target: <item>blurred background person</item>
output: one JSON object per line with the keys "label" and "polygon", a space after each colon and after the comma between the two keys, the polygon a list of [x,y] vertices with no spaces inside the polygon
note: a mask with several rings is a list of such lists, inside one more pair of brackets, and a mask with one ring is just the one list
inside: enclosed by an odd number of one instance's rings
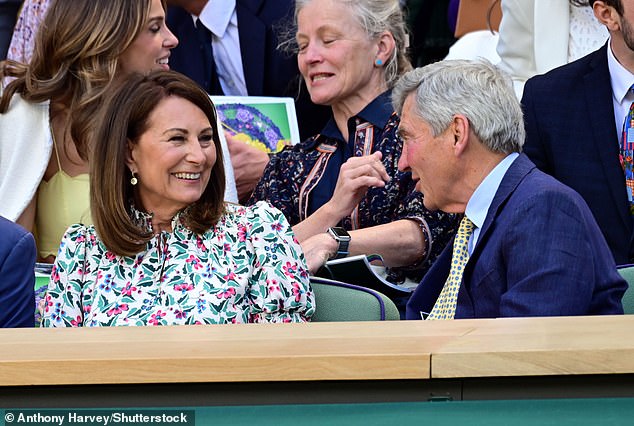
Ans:
{"label": "blurred background person", "polygon": [[95,226],[73,225],[65,234],[46,297],[43,325],[48,327],[71,326],[153,325],[305,321],[312,315],[314,302],[301,249],[282,213],[263,202],[248,208],[223,203],[225,181],[215,109],[206,92],[190,79],[176,72],[158,71],[147,75],[130,76],[108,101],[95,134],[91,173],[91,203]]}
{"label": "blurred background person", "polygon": [[[402,151],[402,142],[397,133],[399,118],[391,106],[390,89],[400,74],[411,68],[406,52],[406,29],[398,0],[298,0],[296,4],[297,43],[299,68],[314,103],[331,107],[332,117],[320,133],[273,156],[250,201],[268,200],[286,215],[305,251],[310,270],[314,272],[329,258],[360,254],[380,254],[388,267],[402,267],[392,270],[389,279],[400,282],[406,274],[405,268],[420,278],[455,231],[456,220],[450,215],[429,212],[423,205],[423,196],[416,191],[411,174],[397,171],[397,163]],[[351,241],[345,246],[326,231],[334,227],[342,227],[350,233]]]}
{"label": "blurred background person", "polygon": [[0,60],[5,59],[17,17],[22,1],[20,0],[0,0]]}
{"label": "blurred background person", "polygon": [[521,98],[524,84],[528,78],[538,74],[542,74],[552,69],[582,57],[599,48],[608,39],[608,32],[604,26],[596,20],[588,0],[501,0],[502,13],[497,50],[500,60],[499,67],[511,75],[517,97]]}
{"label": "blurred background person", "polygon": [[130,72],[148,72],[153,69],[168,68],[170,51],[178,42],[165,23],[165,5],[159,0],[116,0],[105,2],[82,0],[59,0],[52,3],[38,34],[32,59],[26,64],[9,60],[2,64],[2,76],[14,79],[5,89],[0,100],[0,197],[3,201],[0,213],[35,232],[40,259],[52,262],[65,229],[72,223],[91,223],[88,196],[88,138],[94,126],[94,118],[101,107],[104,95],[116,80],[125,78]]}
{"label": "blurred background person", "polygon": [[592,0],[595,17],[610,33],[609,41],[593,52],[575,61],[528,80],[524,88],[522,100],[526,130],[525,152],[539,168],[577,191],[589,206],[611,250],[617,265],[634,263],[634,179],[632,175],[634,152],[634,129],[632,125],[634,110],[634,17],[634,2],[617,0]]}

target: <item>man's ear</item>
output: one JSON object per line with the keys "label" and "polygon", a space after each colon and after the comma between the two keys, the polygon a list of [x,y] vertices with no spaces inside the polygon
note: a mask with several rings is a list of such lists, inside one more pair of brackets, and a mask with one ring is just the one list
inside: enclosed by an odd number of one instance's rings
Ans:
{"label": "man's ear", "polygon": [[[396,44],[392,34],[387,31],[385,31],[379,35],[377,39],[377,51],[375,59],[375,65],[380,66],[379,64],[386,64],[393,54],[396,47]],[[380,60],[380,63],[376,62]]]}
{"label": "man's ear", "polygon": [[456,156],[460,156],[466,149],[468,145],[469,141],[469,137],[470,125],[468,120],[465,115],[457,114],[453,118],[450,127],[454,141],[454,152]]}
{"label": "man's ear", "polygon": [[614,7],[609,5],[605,1],[599,0],[594,3],[593,7],[593,11],[596,18],[601,24],[605,25],[609,32],[613,32],[622,30],[621,23],[621,18],[617,11]]}

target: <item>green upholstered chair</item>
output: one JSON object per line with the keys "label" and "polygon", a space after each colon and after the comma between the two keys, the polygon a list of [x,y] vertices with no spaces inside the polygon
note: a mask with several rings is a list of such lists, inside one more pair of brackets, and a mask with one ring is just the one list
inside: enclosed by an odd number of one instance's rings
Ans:
{"label": "green upholstered chair", "polygon": [[311,277],[310,280],[315,296],[316,309],[311,322],[358,321],[399,320],[400,316],[396,305],[386,296],[374,290],[359,286],[319,277]]}
{"label": "green upholstered chair", "polygon": [[623,296],[622,301],[624,312],[626,314],[634,314],[634,264],[618,266],[618,270],[621,275],[627,282],[629,287],[628,288]]}

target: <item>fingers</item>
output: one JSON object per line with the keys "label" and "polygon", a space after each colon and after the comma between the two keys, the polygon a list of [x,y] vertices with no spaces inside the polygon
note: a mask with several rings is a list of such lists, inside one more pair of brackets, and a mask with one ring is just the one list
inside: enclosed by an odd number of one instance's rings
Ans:
{"label": "fingers", "polygon": [[380,152],[376,152],[370,155],[359,157],[353,157],[347,160],[342,166],[340,172],[340,178],[346,180],[355,180],[358,186],[373,186],[382,187],[391,179],[381,161],[382,156]]}

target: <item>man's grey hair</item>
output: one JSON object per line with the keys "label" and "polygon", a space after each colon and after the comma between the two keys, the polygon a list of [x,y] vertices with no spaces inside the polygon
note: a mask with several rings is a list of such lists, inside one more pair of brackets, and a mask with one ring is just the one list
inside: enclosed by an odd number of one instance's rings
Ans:
{"label": "man's grey hair", "polygon": [[510,77],[486,60],[445,60],[409,71],[399,79],[393,91],[392,98],[395,110],[401,115],[405,99],[411,94],[415,95],[414,112],[431,127],[433,134],[437,136],[447,129],[456,114],[466,115],[472,129],[481,142],[493,152],[508,154],[512,152],[521,152],[525,136],[523,117],[521,107],[515,95]]}

